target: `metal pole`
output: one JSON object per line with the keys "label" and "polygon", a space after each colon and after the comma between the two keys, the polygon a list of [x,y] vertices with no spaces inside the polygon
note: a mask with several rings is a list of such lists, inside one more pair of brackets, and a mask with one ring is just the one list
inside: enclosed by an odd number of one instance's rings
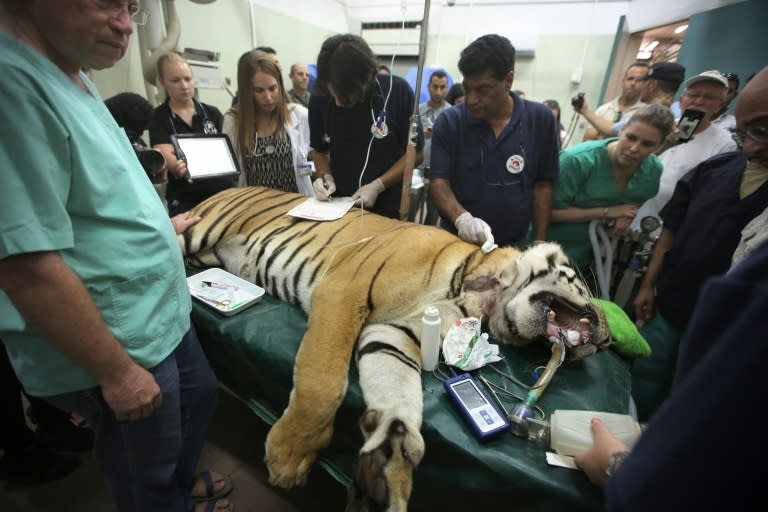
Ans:
{"label": "metal pole", "polygon": [[424,62],[426,57],[430,7],[431,3],[430,0],[426,0],[424,6],[424,11],[420,29],[419,53],[414,105],[413,113],[410,119],[409,138],[409,142],[406,152],[405,165],[403,175],[401,202],[399,211],[401,220],[408,220],[411,195],[411,184],[416,155],[416,143],[418,138],[419,124],[419,113],[420,95]]}

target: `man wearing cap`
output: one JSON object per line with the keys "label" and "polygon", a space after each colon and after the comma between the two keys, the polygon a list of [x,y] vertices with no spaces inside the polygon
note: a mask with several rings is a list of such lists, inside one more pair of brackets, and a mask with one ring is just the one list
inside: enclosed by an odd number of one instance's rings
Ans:
{"label": "man wearing cap", "polygon": [[[738,102],[736,108],[737,128],[732,136],[742,151],[719,154],[700,163],[678,181],[671,198],[659,213],[664,225],[650,263],[633,304],[637,319],[647,323],[640,330],[653,349],[650,357],[636,360],[632,368],[632,392],[641,422],[648,419],[668,394],[676,364],[680,337],[687,327],[702,286],[708,278],[719,275],[728,270],[732,256],[740,241],[742,229],[768,206],[768,104],[763,93],[768,85],[768,70],[758,85]],[[689,79],[683,101],[695,100],[698,106],[702,100],[717,105],[725,85],[719,84],[714,72],[706,72]],[[695,350],[693,343],[705,344],[710,340],[689,338],[688,351]]]}
{"label": "man wearing cap", "polygon": [[736,150],[736,145],[731,137],[731,133],[722,127],[711,122],[723,100],[727,97],[728,83],[723,75],[715,70],[707,71],[688,79],[685,83],[685,88],[680,100],[680,105],[684,112],[687,109],[703,111],[705,115],[693,133],[693,139],[686,143],[678,144],[662,152],[659,157],[663,165],[664,170],[661,177],[659,190],[655,196],[642,205],[630,229],[640,230],[640,220],[646,216],[656,216],[671,197],[678,180],[701,162],[717,154]]}
{"label": "man wearing cap", "polygon": [[732,132],[735,128],[736,123],[735,116],[727,111],[731,103],[737,96],[740,83],[740,80],[737,74],[733,73],[723,73],[723,76],[728,80],[728,92],[727,97],[721,106],[721,108],[715,115],[712,122],[720,125],[724,128]]}
{"label": "man wearing cap", "polygon": [[[685,76],[685,67],[673,62],[660,62],[651,66],[646,74],[638,79],[643,83],[640,99],[645,103],[660,104],[671,108],[675,118],[679,118],[681,113],[679,106],[674,103],[674,97]],[[583,116],[602,136],[616,136],[627,119],[622,119],[617,122],[610,121],[600,117],[590,110],[585,98],[581,108],[574,107],[575,111]]]}

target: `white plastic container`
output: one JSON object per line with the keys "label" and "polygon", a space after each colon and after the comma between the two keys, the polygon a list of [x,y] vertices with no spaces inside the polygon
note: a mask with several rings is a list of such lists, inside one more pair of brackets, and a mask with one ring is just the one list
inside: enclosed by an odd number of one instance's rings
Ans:
{"label": "white plastic container", "polygon": [[551,417],[550,446],[558,455],[575,456],[584,452],[592,446],[593,438],[590,423],[592,418],[598,418],[604,423],[610,432],[630,448],[635,444],[641,432],[639,423],[628,415],[594,411],[572,410],[555,410]]}
{"label": "white plastic container", "polygon": [[432,371],[436,369],[438,364],[441,344],[441,321],[439,311],[436,307],[431,306],[426,309],[422,318],[421,333],[420,341],[421,345],[422,371]]}

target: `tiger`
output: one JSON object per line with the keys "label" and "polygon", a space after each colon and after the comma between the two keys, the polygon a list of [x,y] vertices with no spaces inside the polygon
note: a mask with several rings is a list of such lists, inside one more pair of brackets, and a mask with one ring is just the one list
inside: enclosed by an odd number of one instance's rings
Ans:
{"label": "tiger", "polygon": [[590,293],[558,244],[542,243],[522,251],[508,246],[487,253],[441,228],[386,218],[354,207],[336,221],[305,220],[285,214],[308,198],[304,196],[260,187],[227,189],[209,198],[190,211],[203,219],[179,236],[187,267],[219,267],[258,285],[278,299],[301,307],[308,316],[308,325],[294,362],[294,381],[288,405],[266,436],[265,459],[271,484],[288,489],[305,483],[319,450],[331,443],[334,417],[346,392],[348,371],[354,354],[365,405],[359,425],[364,438],[348,494],[348,511],[378,510],[405,512],[412,489],[413,472],[426,452],[421,430],[423,406],[419,336],[422,312],[431,305],[438,309],[442,320],[441,340],[455,320],[468,317],[481,318],[493,338],[516,347],[539,340],[551,345],[559,332],[571,359],[585,358],[607,345],[608,333],[603,313],[590,302]]}

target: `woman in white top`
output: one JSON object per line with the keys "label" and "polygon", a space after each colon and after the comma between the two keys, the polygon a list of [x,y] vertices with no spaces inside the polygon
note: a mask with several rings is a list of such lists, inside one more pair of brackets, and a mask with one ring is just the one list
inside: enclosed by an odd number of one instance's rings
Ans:
{"label": "woman in white top", "polygon": [[242,171],[238,186],[264,186],[289,192],[298,192],[309,196],[313,195],[310,177],[311,167],[308,163],[309,139],[308,110],[303,106],[290,102],[284,87],[280,68],[264,52],[253,50],[242,55],[238,63],[238,88],[241,93],[237,104],[224,116],[223,131],[231,140],[240,161]]}

